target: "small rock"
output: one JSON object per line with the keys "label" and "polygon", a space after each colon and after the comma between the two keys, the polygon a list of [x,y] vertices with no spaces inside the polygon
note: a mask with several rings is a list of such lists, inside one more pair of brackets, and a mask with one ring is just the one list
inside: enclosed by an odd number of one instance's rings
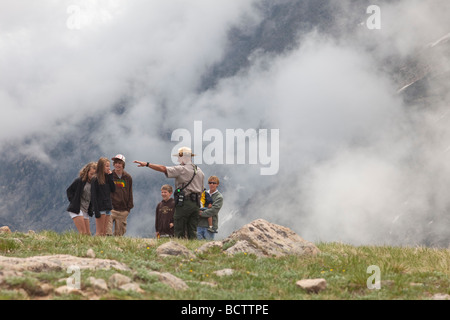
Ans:
{"label": "small rock", "polygon": [[450,300],[450,296],[449,294],[445,294],[437,293],[439,294],[435,294],[432,296],[432,300]]}
{"label": "small rock", "polygon": [[161,256],[182,256],[188,258],[194,258],[195,256],[191,251],[184,246],[174,241],[170,241],[168,242],[163,244],[157,248],[156,253]]}
{"label": "small rock", "polygon": [[108,287],[106,281],[103,279],[98,279],[93,277],[89,277],[88,280],[91,284],[93,287],[95,291],[99,291],[101,292],[108,291]]}
{"label": "small rock", "polygon": [[298,281],[297,281],[296,285],[307,291],[309,293],[317,293],[325,289],[326,289],[327,284],[325,279],[321,278],[319,279],[305,279]]}
{"label": "small rock", "polygon": [[115,273],[109,278],[108,282],[110,287],[113,288],[118,288],[123,285],[126,284],[131,283],[132,281],[130,278],[124,275],[117,273]]}
{"label": "small rock", "polygon": [[232,269],[226,268],[228,269],[224,269],[213,272],[215,274],[221,277],[224,276],[228,276],[233,274],[234,272],[234,270]]}
{"label": "small rock", "polygon": [[156,275],[161,282],[171,287],[176,290],[185,290],[189,288],[187,284],[181,279],[167,272],[163,273],[153,271],[148,274],[152,275]]}
{"label": "small rock", "polygon": [[411,281],[410,286],[417,287],[422,287],[425,285],[422,283],[416,283],[412,282]]}
{"label": "small rock", "polygon": [[7,226],[3,226],[1,227],[0,228],[0,234],[3,233],[5,233],[10,234],[11,232],[10,228]]}
{"label": "small rock", "polygon": [[199,282],[196,282],[200,284],[200,285],[204,285],[212,287],[216,287],[219,285],[215,282],[210,282],[203,281]]}
{"label": "small rock", "polygon": [[95,254],[94,250],[90,248],[91,249],[88,249],[86,253],[86,257],[91,258],[95,258],[96,255]]}
{"label": "small rock", "polygon": [[203,253],[209,250],[210,248],[217,247],[221,249],[223,248],[223,242],[221,241],[211,241],[209,242],[208,242],[199,247],[196,251],[198,253]]}
{"label": "small rock", "polygon": [[65,285],[60,287],[59,286],[56,290],[55,288],[55,293],[59,295],[77,294],[81,294],[81,293],[77,288],[70,286]]}
{"label": "small rock", "polygon": [[140,288],[139,284],[138,284],[134,282],[131,282],[120,286],[119,289],[126,291],[131,291],[139,293],[144,293],[145,291]]}

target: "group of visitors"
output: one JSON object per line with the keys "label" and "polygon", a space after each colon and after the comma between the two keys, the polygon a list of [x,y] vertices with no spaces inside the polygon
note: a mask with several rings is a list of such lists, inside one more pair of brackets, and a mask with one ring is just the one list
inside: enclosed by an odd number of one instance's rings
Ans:
{"label": "group of visitors", "polygon": [[[166,166],[140,161],[133,161],[140,167],[146,167],[164,173],[166,177],[175,179],[175,188],[165,183],[161,188],[161,200],[156,207],[155,226],[157,238],[164,237],[171,237],[212,240],[218,231],[218,215],[223,203],[223,198],[218,189],[220,179],[216,176],[211,176],[208,180],[209,191],[204,188],[204,174],[200,168],[191,162],[193,155],[190,148],[182,147],[177,154],[179,165],[173,166]],[[112,158],[114,168],[111,172],[109,159],[102,157],[96,162],[91,162],[87,164],[80,170],[79,175],[67,189],[67,195],[69,202],[68,211],[79,233],[91,235],[89,217],[96,216],[96,235],[100,236],[113,235],[113,225],[115,236],[123,236],[126,232],[127,218],[133,206],[132,176],[125,171],[125,158],[121,153]]]}
{"label": "group of visitors", "polygon": [[115,225],[114,235],[119,236],[125,235],[128,215],[133,207],[132,177],[124,170],[125,166],[125,158],[121,153],[112,158],[114,168],[111,172],[109,159],[102,157],[96,162],[90,162],[81,169],[77,178],[73,182],[66,191],[69,202],[67,210],[72,218],[79,233],[84,234],[91,234],[90,230],[89,217],[95,216],[96,220],[96,235],[100,236],[113,235],[113,225]]}

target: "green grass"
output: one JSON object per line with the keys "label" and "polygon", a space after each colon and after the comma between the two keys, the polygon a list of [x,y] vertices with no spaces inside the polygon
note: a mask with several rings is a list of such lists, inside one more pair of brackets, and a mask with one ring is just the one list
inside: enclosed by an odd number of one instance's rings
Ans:
{"label": "green grass", "polygon": [[[140,293],[112,290],[97,298],[102,299],[128,299],[139,300],[143,299],[212,300],[283,300],[312,299],[347,299],[356,300],[379,299],[401,299],[406,300],[429,299],[435,294],[450,294],[450,250],[421,247],[355,246],[339,243],[316,243],[321,252],[318,256],[304,257],[291,256],[280,258],[271,257],[261,258],[245,253],[229,256],[214,248],[191,259],[180,257],[159,257],[156,253],[156,248],[168,240],[159,240],[122,237],[88,237],[69,232],[61,234],[49,231],[45,231],[35,234],[14,233],[8,234],[0,234],[0,255],[18,257],[27,257],[37,255],[66,254],[85,257],[88,249],[93,249],[97,258],[112,259],[128,265],[132,271],[120,272],[132,278],[146,292]],[[69,277],[65,270],[39,273],[25,272],[23,276],[7,278],[0,286],[0,299],[41,299],[38,283],[47,283],[55,287],[65,284],[60,280]],[[185,291],[175,290],[159,281],[156,276],[150,275],[148,271],[168,272],[184,280],[190,288]],[[295,284],[303,278],[324,278],[327,282],[327,289],[317,294],[309,294]],[[92,276],[107,280],[116,270],[82,270],[81,275],[81,291],[92,292],[88,278]],[[372,275],[366,271],[371,264],[380,267],[381,289],[367,289],[367,279]],[[206,242],[182,240],[176,239],[193,252]],[[68,296],[51,295],[46,299],[87,299],[83,296],[72,294]],[[234,269],[234,273],[229,276],[219,277],[213,272],[226,268]]]}

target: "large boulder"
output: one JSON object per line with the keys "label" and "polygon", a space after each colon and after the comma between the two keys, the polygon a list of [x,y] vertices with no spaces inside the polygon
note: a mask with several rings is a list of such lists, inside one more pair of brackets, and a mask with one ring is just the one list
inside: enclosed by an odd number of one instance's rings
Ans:
{"label": "large boulder", "polygon": [[236,243],[225,251],[231,253],[243,252],[255,254],[259,256],[274,256],[278,257],[288,255],[314,255],[320,252],[318,248],[312,243],[303,239],[290,229],[267,221],[263,219],[257,219],[234,232],[227,238],[223,241],[225,245],[228,241]]}

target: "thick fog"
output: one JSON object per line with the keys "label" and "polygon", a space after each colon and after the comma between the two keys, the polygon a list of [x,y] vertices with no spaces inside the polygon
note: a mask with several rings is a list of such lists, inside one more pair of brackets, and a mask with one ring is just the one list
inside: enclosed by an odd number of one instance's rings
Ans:
{"label": "thick fog", "polygon": [[[61,137],[77,137],[82,123],[94,118],[92,140],[99,144],[103,154],[94,155],[92,160],[121,153],[127,157],[126,170],[134,177],[161,178],[161,174],[132,165],[134,159],[173,166],[172,150],[189,143],[197,155],[194,160],[208,176],[219,175],[225,203],[220,213],[220,237],[225,237],[244,224],[260,217],[289,227],[309,241],[341,241],[356,244],[415,244],[447,237],[449,197],[447,191],[450,180],[450,122],[447,97],[441,97],[429,108],[407,106],[398,91],[401,85],[393,75],[391,62],[411,57],[449,33],[449,5],[444,1],[400,1],[378,5],[380,15],[375,17],[352,1],[335,3],[335,27],[331,34],[317,28],[296,34],[289,49],[269,52],[256,47],[248,57],[246,66],[229,76],[216,77],[214,85],[205,85],[205,79],[230,51],[240,48],[229,39],[232,28],[250,36],[265,18],[264,9],[270,1],[243,0],[235,1],[125,1],[120,0],[76,1],[0,1],[0,149],[12,144],[20,146],[17,156],[32,157],[49,166],[68,165],[54,162],[46,147],[56,145]],[[153,218],[143,212],[153,212],[156,202],[136,205],[135,215],[151,226]],[[129,235],[139,235],[138,225],[129,223]],[[232,136],[248,133],[244,145]],[[368,28],[368,19],[380,22],[379,28]],[[138,202],[146,192],[137,188]]]}

